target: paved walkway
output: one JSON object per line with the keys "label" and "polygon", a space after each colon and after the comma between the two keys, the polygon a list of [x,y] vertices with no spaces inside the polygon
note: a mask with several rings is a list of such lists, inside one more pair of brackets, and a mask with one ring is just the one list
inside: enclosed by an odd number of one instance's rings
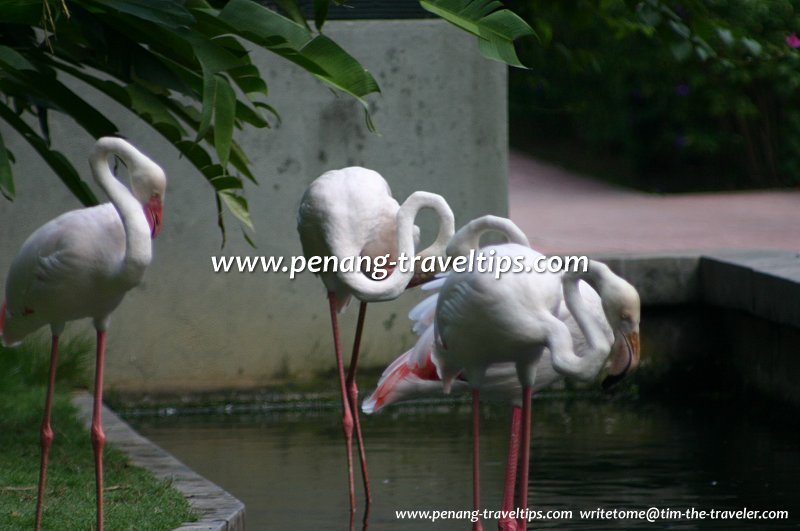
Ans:
{"label": "paved walkway", "polygon": [[512,151],[509,162],[510,216],[529,237],[532,245],[542,252],[631,252],[729,249],[780,249],[800,252],[800,191],[763,191],[662,195],[647,194],[598,182]]}

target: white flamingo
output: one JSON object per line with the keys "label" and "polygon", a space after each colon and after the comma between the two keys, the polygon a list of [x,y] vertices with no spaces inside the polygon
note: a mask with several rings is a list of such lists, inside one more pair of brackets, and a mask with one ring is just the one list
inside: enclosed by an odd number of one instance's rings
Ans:
{"label": "white flamingo", "polygon": [[[395,403],[426,397],[438,396],[442,391],[442,383],[433,360],[433,323],[438,293],[434,293],[414,307],[408,316],[414,321],[414,331],[421,336],[415,345],[392,362],[383,373],[374,391],[362,404],[362,410],[369,414],[379,412],[385,407]],[[488,367],[481,391],[481,395],[512,402],[508,459],[501,510],[507,514],[513,510],[513,499],[518,459],[521,412],[521,386],[514,363],[498,363]],[[569,327],[575,352],[584,360],[586,377],[593,379],[599,373],[611,353],[592,349],[563,301],[556,316]],[[549,349],[545,349],[537,365],[536,379],[532,388],[534,394],[565,378],[553,366]],[[602,383],[603,388],[609,388],[623,378],[637,364],[627,349],[618,349],[607,376]],[[606,335],[612,334],[603,313],[601,301],[595,290],[585,282],[580,281],[580,293],[595,321],[606,330]],[[452,392],[465,393],[471,388],[462,375],[453,382]],[[513,531],[517,526],[512,518],[499,521],[501,531]],[[426,290],[440,288],[445,279],[441,278],[422,286]]]}
{"label": "white flamingo", "polygon": [[[97,529],[103,530],[103,450],[105,442],[101,418],[103,375],[106,333],[110,314],[120,303],[127,291],[139,284],[152,256],[151,239],[157,237],[161,224],[166,178],[160,167],[122,138],[104,137],[97,141],[89,158],[92,175],[111,202],[62,214],[44,225],[31,234],[11,263],[6,284],[6,297],[0,312],[0,334],[5,345],[16,344],[27,335],[45,325],[49,325],[52,333],[51,357],[48,389],[41,431],[41,461],[35,524],[37,531],[41,524],[49,452],[54,436],[51,427],[51,408],[57,361],[58,339],[67,321],[91,317],[97,332],[97,354],[91,439],[94,451],[96,472]],[[127,167],[131,185],[130,191],[113,176],[108,161],[110,155],[117,155]]]}
{"label": "white flamingo", "polygon": [[[423,258],[441,255],[454,232],[453,213],[442,196],[425,192],[415,192],[400,206],[392,196],[388,183],[375,171],[359,167],[349,167],[324,173],[310,184],[301,201],[298,216],[298,230],[305,257],[335,257],[340,264],[346,258],[368,257],[372,259],[385,256],[394,261],[402,256],[412,258],[417,255]],[[381,279],[378,271],[362,272],[353,269],[321,272],[320,276],[327,290],[343,410],[343,428],[346,445],[351,516],[355,510],[355,500],[352,461],[352,434],[355,427],[367,506],[371,500],[365,454],[358,415],[357,394],[355,376],[367,303],[397,298],[406,288],[425,279],[406,264],[405,268],[388,268],[391,274]],[[344,311],[353,296],[361,301],[348,375],[345,379],[336,314]],[[414,223],[417,213],[424,208],[433,209],[439,218],[439,229],[435,242],[425,249],[415,254],[419,232]]]}
{"label": "white flamingo", "polygon": [[[523,408],[527,397],[528,409],[521,415],[529,419],[530,390],[544,388],[566,375],[586,380],[596,377],[613,349],[615,355],[604,388],[616,382],[638,363],[639,350],[638,337],[639,304],[638,295],[632,287],[599,262],[592,262],[586,275],[566,274],[560,279],[565,299],[560,300],[558,289],[559,275],[542,276],[530,273],[516,274],[520,282],[506,282],[505,290],[490,274],[480,275],[482,280],[452,284],[450,302],[443,309],[439,293],[427,298],[411,311],[415,332],[421,336],[416,345],[396,360],[386,369],[375,391],[364,403],[365,412],[375,411],[393,402],[434,393],[441,387],[442,360],[440,354],[446,338],[449,351],[459,347],[467,363],[480,378],[478,386],[458,369],[458,377],[451,376],[451,386],[460,390],[473,389],[474,459],[474,504],[479,507],[478,475],[477,410],[477,389],[509,399],[518,398],[526,378],[531,383],[523,396]],[[520,408],[516,404],[513,410],[503,510],[511,511],[519,441]],[[564,345],[559,367],[548,348],[548,334],[559,334]],[[440,319],[448,323],[451,332],[437,343],[435,320],[438,307]],[[523,446],[522,506],[527,503],[527,446]],[[536,251],[500,246],[498,255],[512,252],[531,257],[540,256]],[[548,293],[556,300],[555,312],[550,310],[553,301],[541,307],[534,299]],[[453,280],[442,278],[427,285],[426,289],[440,288]],[[503,351],[511,353],[510,362],[493,364],[494,360],[503,358]],[[515,529],[516,523],[507,520],[500,522],[501,529]],[[545,289],[533,290],[525,283],[544,284]],[[474,305],[484,305],[483,309],[476,313]],[[525,429],[529,445],[529,420]],[[572,347],[578,356],[568,352]]]}

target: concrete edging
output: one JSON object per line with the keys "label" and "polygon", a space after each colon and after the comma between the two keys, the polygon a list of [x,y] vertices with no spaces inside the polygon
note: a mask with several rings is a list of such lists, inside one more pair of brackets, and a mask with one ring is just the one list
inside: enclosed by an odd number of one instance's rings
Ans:
{"label": "concrete edging", "polygon": [[702,303],[725,308],[743,311],[771,321],[800,328],[800,252],[776,250],[727,250],[678,253],[665,253],[595,256],[632,283],[639,291],[643,305],[662,305],[692,303]]}
{"label": "concrete edging", "polygon": [[[609,266],[630,281],[639,291],[643,305],[655,310],[653,325],[648,325],[648,340],[659,347],[660,356],[652,357],[663,371],[676,362],[691,367],[712,355],[719,366],[733,371],[746,387],[781,402],[800,408],[800,392],[796,384],[796,376],[800,370],[800,359],[796,356],[800,345],[800,252],[775,250],[727,250],[667,255],[652,254],[605,257]],[[686,312],[679,309],[684,305],[694,307]],[[705,313],[702,309],[706,307],[718,310]]]}
{"label": "concrete edging", "polygon": [[[167,452],[139,434],[112,411],[103,406],[103,426],[108,442],[126,453],[133,464],[149,470],[159,479],[171,480],[173,484],[185,497],[199,517],[198,521],[185,523],[176,529],[180,531],[244,531],[245,507],[242,502],[215,484],[196,473]],[[88,427],[91,423],[93,398],[87,393],[78,393],[73,398],[73,404],[78,408],[80,417]]]}

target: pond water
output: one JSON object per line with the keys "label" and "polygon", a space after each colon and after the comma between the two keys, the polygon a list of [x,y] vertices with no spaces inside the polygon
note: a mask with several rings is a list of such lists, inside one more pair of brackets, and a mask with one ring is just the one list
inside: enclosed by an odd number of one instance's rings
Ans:
{"label": "pond water", "polygon": [[[776,528],[797,528],[800,521],[800,448],[796,432],[725,401],[674,406],[623,400],[538,398],[534,400],[530,484],[530,508],[543,510],[562,509],[574,511],[573,519],[534,523],[534,528],[653,528],[644,521],[581,520],[579,509],[738,509],[789,510],[789,519],[771,523]],[[127,419],[136,429],[200,473],[245,502],[248,530],[348,529],[348,518],[344,448],[337,410],[322,410],[237,415],[137,417]],[[395,407],[375,416],[362,416],[374,500],[368,521],[369,529],[394,530],[429,529],[469,529],[469,521],[399,521],[394,511],[408,509],[471,510],[471,438],[467,403]],[[482,410],[482,503],[485,508],[500,509],[510,412],[496,405]],[[654,525],[659,528],[689,528],[751,529],[768,527],[769,522],[667,520]],[[357,529],[362,528],[363,502],[357,468]],[[485,530],[496,528],[494,521],[484,521]]]}

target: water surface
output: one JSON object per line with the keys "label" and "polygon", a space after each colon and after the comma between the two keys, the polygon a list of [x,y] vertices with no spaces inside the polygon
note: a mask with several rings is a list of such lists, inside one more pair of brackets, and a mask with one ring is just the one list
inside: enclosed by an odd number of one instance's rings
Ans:
{"label": "water surface", "polygon": [[[620,401],[544,399],[534,399],[529,503],[532,509],[567,509],[575,512],[573,519],[535,523],[534,528],[680,528],[761,529],[770,523],[761,521],[666,521],[653,526],[645,522],[580,520],[578,509],[696,508],[701,509],[786,509],[791,519],[771,524],[776,528],[797,528],[800,521],[800,446],[793,431],[724,402],[675,406]],[[345,458],[338,411],[330,409],[300,412],[128,419],[137,430],[246,503],[248,530],[348,529]],[[369,529],[394,530],[433,529],[470,529],[467,521],[398,521],[394,511],[408,509],[471,510],[471,441],[469,406],[460,404],[396,407],[376,416],[362,416],[374,500],[368,521]],[[499,510],[505,464],[509,411],[497,405],[482,410],[482,506]],[[357,482],[358,529],[364,502]],[[494,521],[487,521],[484,529],[496,528]]]}

